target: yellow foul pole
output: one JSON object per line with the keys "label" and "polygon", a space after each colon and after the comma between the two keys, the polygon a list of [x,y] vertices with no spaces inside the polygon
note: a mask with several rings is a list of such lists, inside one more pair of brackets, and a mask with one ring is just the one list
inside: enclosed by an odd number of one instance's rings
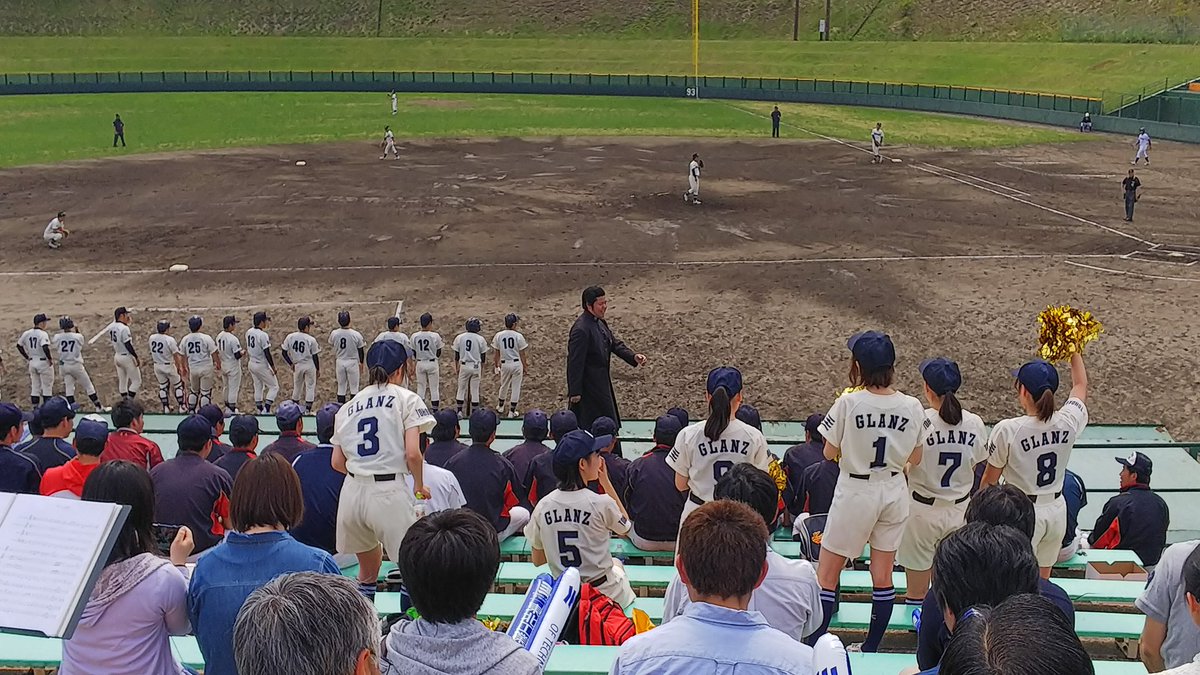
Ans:
{"label": "yellow foul pole", "polygon": [[700,38],[699,31],[699,0],[692,0],[692,51],[693,71],[694,85],[697,99],[699,95],[699,42]]}

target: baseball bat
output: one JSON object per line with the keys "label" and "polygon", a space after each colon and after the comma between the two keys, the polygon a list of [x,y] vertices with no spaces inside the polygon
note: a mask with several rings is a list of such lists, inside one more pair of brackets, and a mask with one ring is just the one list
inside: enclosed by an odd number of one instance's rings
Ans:
{"label": "baseball bat", "polygon": [[107,332],[107,327],[106,327],[96,334],[96,335],[89,339],[88,344],[93,344],[101,338]]}

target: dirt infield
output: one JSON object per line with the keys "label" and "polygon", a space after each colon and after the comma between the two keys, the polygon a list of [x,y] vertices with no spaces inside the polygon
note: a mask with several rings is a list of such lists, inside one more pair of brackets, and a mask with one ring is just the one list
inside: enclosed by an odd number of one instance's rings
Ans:
{"label": "dirt infield", "polygon": [[[1106,422],[1165,422],[1175,435],[1197,439],[1196,311],[1200,282],[1200,237],[1195,230],[1200,191],[1196,148],[1156,143],[1153,168],[1139,172],[1146,189],[1134,223],[1123,223],[1120,186],[1131,152],[1124,139],[1100,137],[1089,143],[976,153],[894,150],[901,163],[870,164],[866,153],[827,141],[770,143],[641,139],[555,139],[406,143],[400,161],[380,161],[370,145],[309,146],[120,159],[0,172],[0,304],[5,362],[2,397],[27,402],[28,380],[12,345],[35,311],[72,315],[89,337],[104,326],[116,304],[136,309],[134,327],[139,350],[158,317],[171,318],[178,338],[189,314],[202,313],[213,335],[227,309],[246,321],[254,308],[273,310],[277,345],[303,312],[316,316],[322,345],[339,307],[348,306],[368,341],[402,298],[409,331],[422,311],[432,311],[449,341],[469,315],[480,316],[489,339],[509,311],[519,312],[532,349],[523,407],[563,405],[565,338],[583,287],[598,282],[610,293],[610,322],[617,334],[651,358],[644,372],[613,365],[624,415],[649,417],[678,402],[700,413],[704,372],[717,363],[733,363],[745,372],[748,398],[769,418],[799,418],[826,407],[846,376],[845,336],[866,326],[886,329],[897,342],[901,388],[919,392],[916,364],[925,356],[944,353],[963,364],[965,402],[989,420],[1016,413],[1008,371],[1032,353],[1035,315],[1048,302],[1067,302],[1096,311],[1108,332],[1089,354],[1093,419]],[[87,356],[91,373],[106,398],[116,389],[108,346],[100,342]],[[73,234],[59,252],[42,246],[41,230],[58,209],[67,209]],[[696,151],[705,159],[701,207],[683,204],[687,160]],[[332,397],[332,363],[321,372],[321,398]],[[498,378],[484,377],[484,401],[494,404]],[[142,367],[149,401],[155,398],[149,367]],[[187,274],[164,271],[173,262],[192,266]]]}

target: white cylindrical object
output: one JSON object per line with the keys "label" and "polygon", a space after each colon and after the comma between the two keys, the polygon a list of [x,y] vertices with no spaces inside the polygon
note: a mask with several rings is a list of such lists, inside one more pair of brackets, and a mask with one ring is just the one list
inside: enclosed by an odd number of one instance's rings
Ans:
{"label": "white cylindrical object", "polygon": [[514,617],[506,633],[524,649],[528,650],[539,620],[542,616],[553,591],[553,578],[548,574],[544,573],[539,575],[532,580],[521,607]]}
{"label": "white cylindrical object", "polygon": [[554,583],[553,590],[545,609],[538,622],[528,649],[538,660],[541,668],[545,669],[557,641],[566,626],[566,622],[579,599],[581,581],[577,568],[567,568]]}

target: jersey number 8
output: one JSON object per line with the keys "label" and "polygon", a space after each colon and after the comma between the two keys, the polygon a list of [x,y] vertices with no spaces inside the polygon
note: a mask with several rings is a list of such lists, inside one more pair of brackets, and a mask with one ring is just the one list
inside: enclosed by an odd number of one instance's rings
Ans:
{"label": "jersey number 8", "polygon": [[1036,461],[1038,469],[1036,480],[1037,487],[1045,487],[1050,485],[1055,481],[1058,458],[1057,454],[1051,452],[1038,456]]}
{"label": "jersey number 8", "polygon": [[339,343],[339,348],[344,350],[346,348],[347,344],[347,340],[345,337],[341,337]]}

